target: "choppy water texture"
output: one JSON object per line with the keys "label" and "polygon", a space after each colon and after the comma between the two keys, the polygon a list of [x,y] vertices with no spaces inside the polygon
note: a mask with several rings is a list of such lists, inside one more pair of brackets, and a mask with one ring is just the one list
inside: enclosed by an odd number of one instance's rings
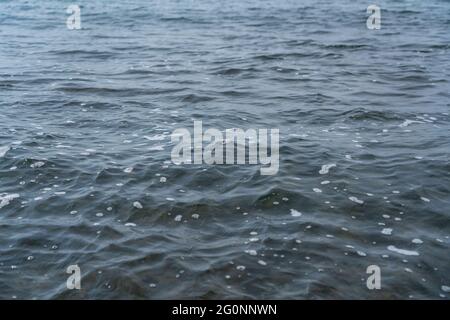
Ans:
{"label": "choppy water texture", "polygon": [[[293,298],[297,299],[360,298],[448,299],[450,282],[449,257],[450,151],[449,80],[450,53],[449,46],[450,1],[377,1],[382,9],[382,30],[376,31],[366,29],[366,4],[358,1],[115,1],[76,1],[81,7],[82,30],[67,30],[65,9],[72,1],[13,1],[0,1],[0,297],[24,299],[73,298]],[[205,128],[280,128],[280,172],[274,176],[260,176],[259,166],[175,165],[170,162],[170,134],[177,128],[192,128],[193,120],[202,120]],[[66,290],[67,266],[78,263],[82,273],[82,291]],[[366,267],[378,264],[382,274],[382,290],[366,289]],[[327,174],[321,167],[333,164]]]}

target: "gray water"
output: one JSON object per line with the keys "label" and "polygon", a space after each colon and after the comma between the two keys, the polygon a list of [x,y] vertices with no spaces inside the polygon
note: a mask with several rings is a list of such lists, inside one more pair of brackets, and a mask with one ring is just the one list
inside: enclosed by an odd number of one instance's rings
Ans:
{"label": "gray water", "polygon": [[[366,29],[366,1],[277,1],[273,0],[147,1],[49,1],[1,0],[0,11],[0,298],[7,299],[128,299],[212,298],[277,299],[448,299],[450,282],[450,180],[449,51],[450,1],[378,1],[382,17],[380,30]],[[194,120],[201,120],[206,128],[280,128],[280,167],[277,175],[262,176],[257,165],[176,165],[171,162],[171,133],[178,128],[192,129]],[[81,5],[82,30],[68,30],[66,8],[71,4]],[[81,268],[81,290],[66,289],[67,267],[76,264]],[[381,290],[368,290],[366,267],[377,264],[381,271]],[[328,173],[320,174],[322,165],[335,164]]]}

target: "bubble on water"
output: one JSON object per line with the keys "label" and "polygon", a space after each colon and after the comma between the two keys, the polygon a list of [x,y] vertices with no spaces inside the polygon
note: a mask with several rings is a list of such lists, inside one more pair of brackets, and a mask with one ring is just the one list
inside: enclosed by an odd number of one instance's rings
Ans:
{"label": "bubble on water", "polygon": [[259,264],[263,266],[266,266],[267,264],[265,261],[261,260],[259,260],[258,263]]}
{"label": "bubble on water", "polygon": [[128,167],[123,170],[125,173],[130,173],[135,169],[132,167]]}
{"label": "bubble on water", "polygon": [[294,209],[290,209],[290,214],[294,217],[299,217],[303,214],[302,213]]}
{"label": "bubble on water", "polygon": [[[147,149],[150,151],[162,151],[164,150],[164,146],[162,145],[158,145],[150,147]],[[166,165],[162,167],[166,168],[169,166]]]}
{"label": "bubble on water", "polygon": [[41,161],[37,161],[39,162],[36,162],[30,165],[32,166],[29,167],[34,168],[39,168],[45,165],[45,162]]}
{"label": "bubble on water", "polygon": [[361,251],[357,251],[357,253],[359,256],[363,256],[364,257],[368,255],[364,252],[362,251]]}
{"label": "bubble on water", "polygon": [[352,200],[351,201],[359,204],[363,204],[364,202],[364,201],[357,198],[357,197],[352,196],[348,198],[350,199],[348,200]]}
{"label": "bubble on water", "polygon": [[143,207],[141,203],[137,201],[136,200],[133,204],[134,207],[138,209],[142,209]]}
{"label": "bubble on water", "polygon": [[320,169],[319,174],[323,175],[324,174],[328,174],[330,169],[337,166],[333,163],[331,164],[322,165],[321,170]]}

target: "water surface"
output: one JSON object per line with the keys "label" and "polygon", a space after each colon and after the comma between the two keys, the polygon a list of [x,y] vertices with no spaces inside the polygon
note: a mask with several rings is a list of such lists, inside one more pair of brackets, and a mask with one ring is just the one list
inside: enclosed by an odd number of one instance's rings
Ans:
{"label": "water surface", "polygon": [[[382,10],[382,30],[367,30],[366,2],[348,1],[237,1],[76,1],[81,6],[82,30],[67,30],[65,10],[73,1],[14,1],[0,1],[0,298],[37,299],[87,298],[106,299],[234,298],[255,299],[373,299],[448,299],[450,251],[450,182],[449,49],[450,3],[446,1],[377,1]],[[205,128],[280,128],[280,169],[276,176],[261,176],[258,165],[172,165],[170,134],[177,128],[192,128],[193,120],[202,120]],[[82,271],[82,291],[67,291],[65,269],[77,263]],[[366,267],[378,264],[382,273],[382,290],[366,289]],[[336,164],[326,174],[319,174],[323,165]]]}

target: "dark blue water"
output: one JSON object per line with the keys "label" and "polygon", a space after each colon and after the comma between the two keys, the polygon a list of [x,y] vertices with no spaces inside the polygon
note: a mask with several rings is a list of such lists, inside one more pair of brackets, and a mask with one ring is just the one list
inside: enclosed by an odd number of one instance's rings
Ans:
{"label": "dark blue water", "polygon": [[[217,1],[44,1],[0,1],[0,298],[36,299],[65,298],[160,298],[382,299],[448,299],[450,282],[450,158],[450,53],[450,1],[378,1],[382,17],[380,31],[366,28],[368,2],[343,1]],[[202,120],[204,128],[280,128],[280,169],[275,176],[263,176],[255,165],[174,165],[171,161],[171,133],[178,128],[192,128],[194,120]],[[76,263],[82,270],[81,291],[66,289],[66,268]],[[81,5],[81,30],[66,29],[67,8],[71,4]],[[368,290],[366,268],[373,264],[381,268],[381,290]],[[333,165],[327,174],[319,174],[323,165]]]}

